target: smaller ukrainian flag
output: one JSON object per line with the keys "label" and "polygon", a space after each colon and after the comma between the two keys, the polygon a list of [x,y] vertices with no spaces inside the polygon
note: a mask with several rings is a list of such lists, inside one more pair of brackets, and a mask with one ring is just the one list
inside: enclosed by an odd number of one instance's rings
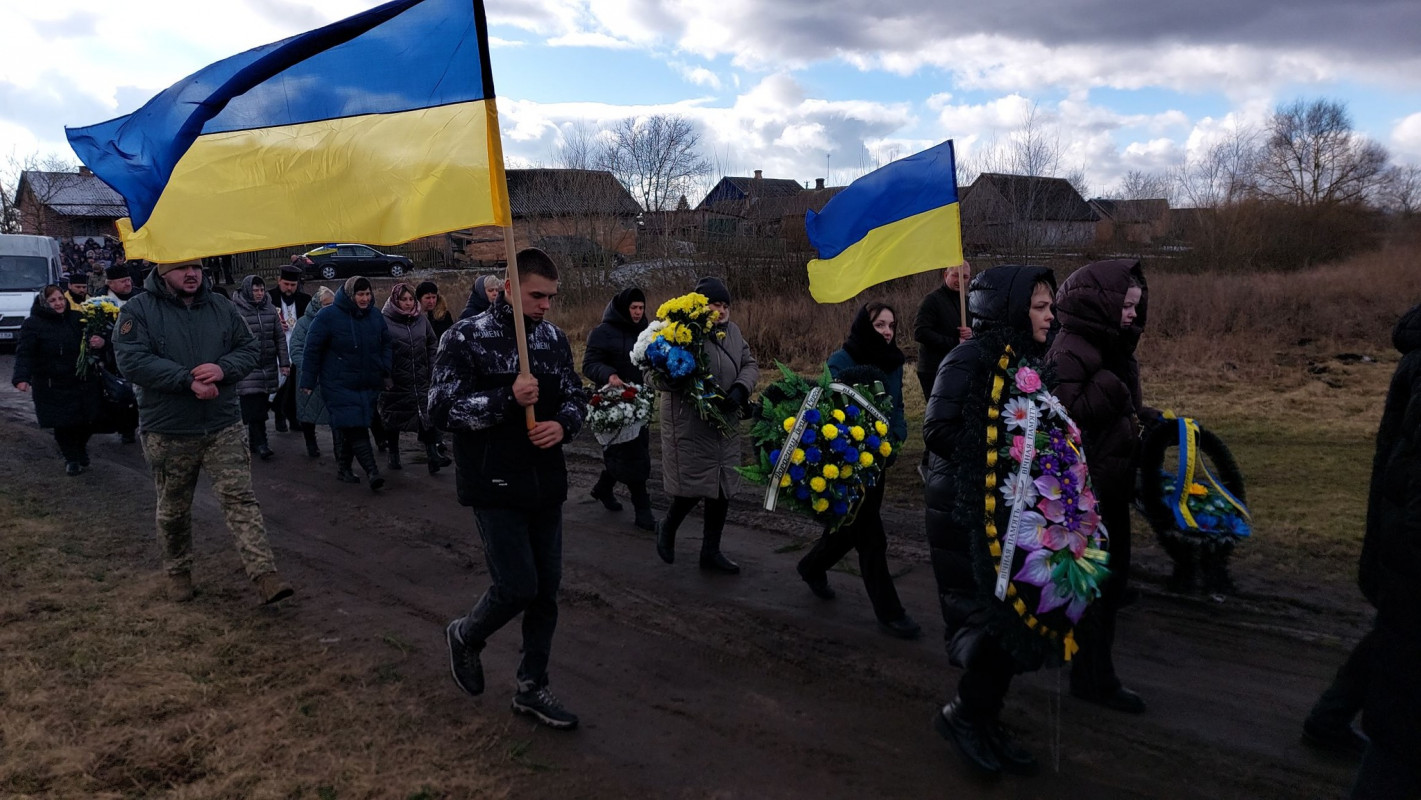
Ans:
{"label": "smaller ukrainian flag", "polygon": [[482,0],[393,0],[354,17],[222,60],[186,77],[128,116],[65,132],[82,162],[126,199],[130,215],[117,224],[129,258],[163,262],[325,241],[352,241],[384,246],[472,226],[511,224]]}
{"label": "smaller ukrainian flag", "polygon": [[818,303],[845,302],[872,285],[907,275],[954,266],[963,262],[960,215],[957,192],[953,143],[949,141],[891,163],[856,180],[829,201],[822,212],[807,211],[805,223],[809,239],[820,257],[807,263],[811,294]]}

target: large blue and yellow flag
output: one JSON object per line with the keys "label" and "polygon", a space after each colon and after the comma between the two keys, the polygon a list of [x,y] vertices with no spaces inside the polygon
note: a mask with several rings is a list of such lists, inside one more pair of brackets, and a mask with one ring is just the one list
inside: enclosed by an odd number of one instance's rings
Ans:
{"label": "large blue and yellow flag", "polygon": [[118,222],[127,257],[162,262],[324,241],[352,241],[389,246],[423,236],[479,225],[510,225],[510,219],[482,0],[395,0],[348,19],[225,59],[181,80],[130,115],[66,133],[80,159],[127,200],[130,217]]}
{"label": "large blue and yellow flag", "polygon": [[808,238],[820,256],[808,264],[811,295],[820,303],[842,302],[877,283],[920,272],[954,266],[963,262],[960,219],[952,141],[893,162],[860,178],[831,199],[821,212],[807,211],[805,221]]}

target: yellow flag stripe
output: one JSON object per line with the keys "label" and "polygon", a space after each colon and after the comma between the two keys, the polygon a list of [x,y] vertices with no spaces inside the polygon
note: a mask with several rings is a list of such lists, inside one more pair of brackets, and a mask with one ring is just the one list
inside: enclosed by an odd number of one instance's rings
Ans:
{"label": "yellow flag stripe", "polygon": [[127,218],[118,222],[128,257],[168,263],[209,255],[288,247],[322,241],[394,245],[424,236],[482,225],[510,225],[510,214],[503,176],[496,107],[491,99],[388,114],[369,115],[201,136],[179,161],[146,226],[134,232]]}
{"label": "yellow flag stripe", "polygon": [[808,265],[811,295],[819,303],[834,303],[849,300],[868,287],[896,278],[962,263],[960,209],[956,202],[877,227],[831,260],[814,259]]}

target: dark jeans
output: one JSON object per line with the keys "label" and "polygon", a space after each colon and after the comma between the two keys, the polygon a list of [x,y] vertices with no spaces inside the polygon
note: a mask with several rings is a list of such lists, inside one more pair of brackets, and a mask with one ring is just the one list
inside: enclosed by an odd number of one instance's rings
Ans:
{"label": "dark jeans", "polygon": [[474,513],[484,548],[491,585],[463,621],[460,631],[465,643],[481,650],[487,639],[522,612],[523,656],[517,671],[519,691],[546,685],[549,657],[558,615],[556,599],[562,572],[562,521],[561,504],[546,509],[527,511],[508,509],[475,509]]}
{"label": "dark jeans", "polygon": [[1102,595],[1094,605],[1093,621],[1082,626],[1078,634],[1080,648],[1073,659],[1070,680],[1071,691],[1078,696],[1097,698],[1111,695],[1122,686],[1112,661],[1117,615],[1122,602],[1129,576],[1131,557],[1130,498],[1101,494],[1099,501],[1099,512],[1109,534],[1109,567],[1111,574],[1102,588]]}
{"label": "dark jeans", "polygon": [[969,719],[977,720],[995,718],[1000,711],[1013,678],[1020,670],[1017,661],[1002,648],[997,638],[985,633],[976,643],[958,685],[957,695],[964,713]]}
{"label": "dark jeans", "polygon": [[853,522],[831,532],[827,530],[800,562],[801,570],[807,575],[823,574],[853,549],[858,550],[860,570],[866,591],[873,605],[876,616],[882,622],[892,622],[902,618],[905,613],[898,596],[886,561],[887,539],[880,513],[885,491],[884,480],[868,491]]}
{"label": "dark jeans", "polygon": [[84,463],[88,462],[87,444],[91,436],[91,427],[87,425],[57,426],[53,429],[54,437],[63,457],[66,462]]}

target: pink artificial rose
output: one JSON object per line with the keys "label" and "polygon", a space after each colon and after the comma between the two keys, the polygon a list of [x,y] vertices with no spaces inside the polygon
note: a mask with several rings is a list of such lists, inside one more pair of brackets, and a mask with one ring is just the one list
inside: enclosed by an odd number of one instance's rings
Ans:
{"label": "pink artificial rose", "polygon": [[1012,459],[1019,463],[1022,459],[1024,451],[1024,437],[1020,435],[1013,436],[1013,442],[1010,449],[1010,454]]}
{"label": "pink artificial rose", "polygon": [[1026,394],[1033,394],[1041,389],[1041,380],[1039,374],[1035,371],[1026,367],[1022,367],[1015,373],[1015,384],[1018,390]]}

